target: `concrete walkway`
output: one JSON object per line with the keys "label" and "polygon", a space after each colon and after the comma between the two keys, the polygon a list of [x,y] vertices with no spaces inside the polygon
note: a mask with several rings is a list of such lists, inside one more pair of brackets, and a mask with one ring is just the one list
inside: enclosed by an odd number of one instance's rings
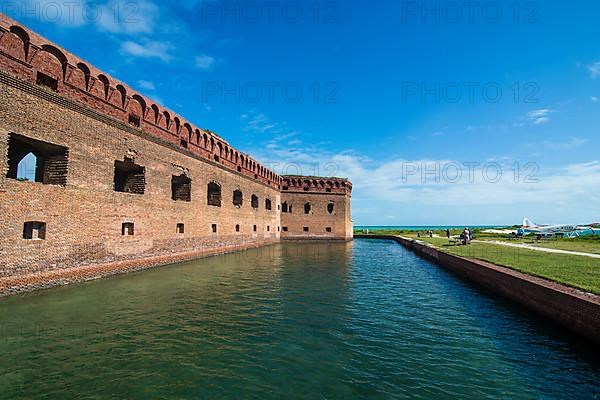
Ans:
{"label": "concrete walkway", "polygon": [[556,249],[540,247],[535,246],[527,244],[507,243],[508,242],[496,241],[473,240],[473,242],[484,243],[490,243],[509,247],[513,247],[539,251],[551,253],[564,254],[596,258],[600,259],[600,254],[587,253],[581,252],[571,251]]}

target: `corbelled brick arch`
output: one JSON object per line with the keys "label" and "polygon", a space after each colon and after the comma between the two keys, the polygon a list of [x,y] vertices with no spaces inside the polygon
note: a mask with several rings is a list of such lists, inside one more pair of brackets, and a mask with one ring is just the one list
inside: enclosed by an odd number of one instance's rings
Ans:
{"label": "corbelled brick arch", "polygon": [[72,69],[69,79],[70,83],[74,84],[74,85],[79,87],[83,86],[87,92],[90,88],[91,72],[88,66],[85,63],[81,62],[77,64],[77,68]]}
{"label": "corbelled brick arch", "polygon": [[28,33],[21,27],[14,25],[0,37],[0,46],[10,55],[22,61],[28,62],[29,51],[30,47],[30,38]]}
{"label": "corbelled brick arch", "polygon": [[126,108],[127,94],[127,89],[122,85],[117,83],[116,87],[116,91],[113,91],[112,97],[113,101],[113,105],[114,104],[120,108],[124,109]]}
{"label": "corbelled brick arch", "polygon": [[[131,118],[131,113],[140,118],[139,126],[144,132],[181,147],[180,135],[184,120],[165,108],[138,94],[128,86],[115,80],[96,68],[17,23],[5,15],[0,15],[0,50],[23,63],[7,65],[5,69],[12,71],[24,79],[37,82],[73,99],[121,121],[133,125],[137,125],[137,118]],[[200,156],[213,160],[217,149],[219,150],[220,164],[237,172],[242,173],[267,185],[277,187],[278,179],[276,174],[247,157],[242,158],[237,151],[217,136],[189,124],[192,131],[195,135],[195,141],[188,137],[186,142],[195,146],[189,146],[188,150],[196,153]],[[44,75],[37,77],[37,71]]]}

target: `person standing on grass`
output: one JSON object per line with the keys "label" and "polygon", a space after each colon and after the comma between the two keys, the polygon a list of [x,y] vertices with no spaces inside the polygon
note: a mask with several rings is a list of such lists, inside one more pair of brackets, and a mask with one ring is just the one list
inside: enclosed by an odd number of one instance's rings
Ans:
{"label": "person standing on grass", "polygon": [[449,240],[450,238],[450,230],[448,229],[446,229],[446,236]]}

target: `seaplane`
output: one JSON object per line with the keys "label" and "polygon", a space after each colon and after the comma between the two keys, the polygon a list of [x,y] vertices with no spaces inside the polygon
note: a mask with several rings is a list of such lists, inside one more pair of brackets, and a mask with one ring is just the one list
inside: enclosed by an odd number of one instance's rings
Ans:
{"label": "seaplane", "polygon": [[518,235],[528,235],[532,234],[542,236],[559,236],[571,238],[585,236],[596,235],[600,235],[600,228],[594,228],[595,225],[590,226],[576,225],[537,225],[527,218],[524,218],[522,226],[517,232]]}

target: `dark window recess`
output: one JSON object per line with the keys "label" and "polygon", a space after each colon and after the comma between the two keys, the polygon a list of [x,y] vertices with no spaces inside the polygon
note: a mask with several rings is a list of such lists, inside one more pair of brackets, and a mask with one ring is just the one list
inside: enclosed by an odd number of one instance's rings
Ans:
{"label": "dark window recess", "polygon": [[122,228],[121,232],[122,236],[133,236],[134,234],[134,224],[132,223],[126,222],[128,223],[122,223]]}
{"label": "dark window recess", "polygon": [[208,185],[207,189],[207,204],[211,206],[221,207],[221,186],[218,184],[214,182],[210,182]]}
{"label": "dark window recess", "polygon": [[44,240],[46,237],[46,223],[42,222],[34,221],[25,222],[23,230],[23,239],[32,240]]}
{"label": "dark window recess", "polygon": [[37,72],[36,84],[47,87],[53,90],[53,91],[57,91],[58,89],[58,79],[55,78],[40,72]]}
{"label": "dark window recess", "polygon": [[251,204],[252,208],[257,209],[259,206],[259,200],[257,196],[256,195],[252,195],[251,200]]}
{"label": "dark window recess", "polygon": [[180,143],[181,147],[186,148],[187,150],[188,146],[188,142],[186,141],[187,140],[181,139]]}
{"label": "dark window recess", "polygon": [[332,189],[330,188],[326,188],[326,192],[332,192]]}
{"label": "dark window recess", "polygon": [[286,191],[290,189],[289,188],[288,186],[284,186],[283,185],[282,190]]}
{"label": "dark window recess", "polygon": [[308,187],[304,187],[303,190],[305,191],[309,191],[309,188]]}
{"label": "dark window recess", "polygon": [[332,228],[331,227],[327,227],[326,229],[326,233],[327,232],[331,233],[332,232]]}
{"label": "dark window recess", "polygon": [[237,170],[238,172],[242,172],[242,168],[239,166],[238,165]]}
{"label": "dark window recess", "polygon": [[265,202],[265,209],[268,210],[272,210],[272,203],[270,199],[266,199]]}
{"label": "dark window recess", "polygon": [[214,160],[218,162],[219,162],[219,156],[215,155],[214,156]]}
{"label": "dark window recess", "polygon": [[306,203],[304,207],[304,210],[305,214],[310,214],[311,210],[311,205],[310,203]]}
{"label": "dark window recess", "polygon": [[133,114],[129,114],[129,124],[136,127],[140,127],[141,126],[141,122],[140,117]]}
{"label": "dark window recess", "polygon": [[235,226],[235,228],[236,232],[240,232],[240,225],[239,224]]}
{"label": "dark window recess", "polygon": [[212,231],[213,233],[217,233],[217,224],[212,224]]}
{"label": "dark window recess", "polygon": [[8,167],[7,178],[15,179],[23,181],[31,181],[54,185],[60,185],[65,186],[67,182],[68,156],[68,148],[33,139],[23,136],[11,133],[9,137],[8,160]]}
{"label": "dark window recess", "polygon": [[172,176],[171,184],[172,192],[172,200],[179,201],[191,202],[191,186],[192,180],[187,176],[182,174],[178,176]]}
{"label": "dark window recess", "polygon": [[270,232],[270,226],[267,226],[267,232]]}
{"label": "dark window recess", "polygon": [[233,202],[234,206],[241,207],[243,203],[243,195],[242,191],[238,189],[233,192]]}
{"label": "dark window recess", "polygon": [[280,228],[282,227],[278,226],[277,229],[278,232],[280,232]]}
{"label": "dark window recess", "polygon": [[114,187],[114,191],[135,194],[144,194],[145,190],[145,168],[135,164],[130,158],[125,158],[125,161],[115,161]]}
{"label": "dark window recess", "polygon": [[287,213],[292,211],[288,211],[290,210],[290,205],[289,207],[287,202],[285,202],[281,204],[281,209],[282,213]]}
{"label": "dark window recess", "polygon": [[332,202],[327,205],[327,210],[328,214],[333,214],[334,210],[334,202],[333,204]]}
{"label": "dark window recess", "polygon": [[284,226],[285,227],[282,227],[283,232],[288,232],[288,227]]}
{"label": "dark window recess", "polygon": [[305,232],[309,232],[309,227],[304,227],[303,230]]}
{"label": "dark window recess", "polygon": [[185,228],[184,224],[182,223],[178,223],[177,226],[176,230],[178,234],[184,234]]}
{"label": "dark window recess", "polygon": [[253,225],[253,231],[256,232],[257,232],[257,225]]}

